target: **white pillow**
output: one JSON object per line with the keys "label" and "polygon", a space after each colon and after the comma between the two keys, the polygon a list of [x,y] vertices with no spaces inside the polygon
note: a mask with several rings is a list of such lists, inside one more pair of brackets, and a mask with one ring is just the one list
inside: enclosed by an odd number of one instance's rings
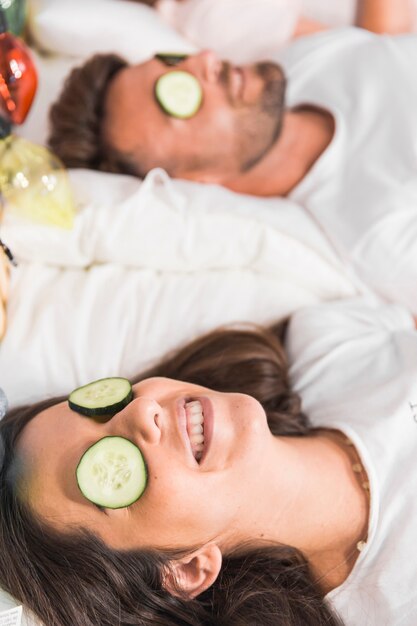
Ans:
{"label": "white pillow", "polygon": [[14,252],[20,264],[12,273],[8,312],[8,328],[0,346],[0,377],[3,388],[12,404],[38,399],[50,394],[66,393],[76,386],[116,371],[130,376],[167,350],[216,325],[235,320],[263,322],[277,318],[311,302],[353,296],[358,289],[307,215],[296,205],[285,199],[263,199],[235,194],[217,186],[173,181],[161,170],[154,170],[143,183],[135,178],[74,169],[71,178],[80,212],[73,231],[37,225],[14,218],[6,210],[1,235]]}
{"label": "white pillow", "polygon": [[143,61],[159,51],[181,52],[188,53],[194,51],[195,47],[164,22],[155,10],[141,4],[124,0],[31,0],[28,23],[30,32],[35,44],[40,50],[72,56],[86,58],[96,53],[114,52],[123,56],[130,62],[134,63]]}
{"label": "white pillow", "polygon": [[133,177],[83,170],[71,170],[70,175],[76,203],[79,208],[73,229],[69,231],[54,227],[38,225],[18,218],[6,211],[2,227],[3,237],[19,260],[70,268],[86,268],[98,262],[166,272],[196,272],[210,270],[247,269],[272,276],[285,277],[320,298],[336,292],[342,297],[352,293],[352,281],[309,216],[293,202],[282,198],[260,198],[237,194],[219,186],[173,180],[161,169],[154,169],[143,182]]}

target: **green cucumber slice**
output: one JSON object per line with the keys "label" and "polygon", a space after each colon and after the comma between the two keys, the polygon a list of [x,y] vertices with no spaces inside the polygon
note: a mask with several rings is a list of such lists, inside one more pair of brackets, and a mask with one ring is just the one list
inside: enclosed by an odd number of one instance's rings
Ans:
{"label": "green cucumber slice", "polygon": [[128,439],[117,436],[107,436],[98,441],[86,450],[76,468],[76,477],[79,488],[85,498],[99,506],[112,509],[125,508],[139,499],[145,490],[147,482],[147,471],[145,461],[139,448]]}
{"label": "green cucumber slice", "polygon": [[174,117],[182,119],[187,119],[195,115],[198,111],[202,102],[202,88],[196,77],[188,72],[182,71],[173,71],[162,75],[156,83],[155,90],[155,95],[158,102],[165,112]]}
{"label": "green cucumber slice", "polygon": [[189,54],[179,53],[157,53],[154,57],[168,66],[174,66],[178,64],[188,58]]}
{"label": "green cucumber slice", "polygon": [[132,387],[130,381],[124,378],[116,377],[110,378],[103,378],[76,389],[70,394],[68,401],[69,407],[73,410],[81,414],[88,416],[110,415],[114,414],[123,409],[126,405],[130,403],[133,397]]}

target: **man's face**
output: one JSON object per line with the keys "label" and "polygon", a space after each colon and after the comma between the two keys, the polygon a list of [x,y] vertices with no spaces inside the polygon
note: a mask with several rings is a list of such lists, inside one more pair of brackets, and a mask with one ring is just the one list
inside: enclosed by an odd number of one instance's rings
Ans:
{"label": "man's face", "polygon": [[[282,122],[285,80],[282,70],[278,65],[268,62],[239,67],[222,62],[210,51],[204,51],[194,56],[187,57],[174,68],[166,66],[163,61],[154,58],[143,64],[128,67],[120,71],[111,82],[106,98],[103,133],[106,143],[127,156],[137,165],[139,171],[145,173],[154,167],[163,166],[173,176],[209,182],[222,183],[249,169],[265,155],[275,142],[279,134]],[[169,115],[162,110],[155,97],[155,84],[162,75],[174,70],[184,70],[195,76],[201,84],[203,95],[202,105],[193,117],[186,119],[179,119]]]}

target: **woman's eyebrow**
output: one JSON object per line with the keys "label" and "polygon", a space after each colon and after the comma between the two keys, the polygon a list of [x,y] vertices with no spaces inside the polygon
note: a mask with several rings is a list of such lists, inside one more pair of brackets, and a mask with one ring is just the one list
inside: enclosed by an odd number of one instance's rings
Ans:
{"label": "woman's eyebrow", "polygon": [[106,515],[108,515],[107,509],[104,507],[93,502],[92,504],[101,512],[105,514]]}

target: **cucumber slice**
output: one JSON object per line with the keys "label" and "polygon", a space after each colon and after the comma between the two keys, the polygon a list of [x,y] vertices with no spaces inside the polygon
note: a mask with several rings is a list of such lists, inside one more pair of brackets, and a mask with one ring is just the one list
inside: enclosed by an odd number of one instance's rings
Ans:
{"label": "cucumber slice", "polygon": [[174,66],[178,64],[188,58],[189,54],[177,53],[157,53],[154,57],[168,66]]}
{"label": "cucumber slice", "polygon": [[145,461],[139,448],[129,440],[119,436],[108,436],[101,439],[86,450],[79,463],[76,470],[76,477],[79,488],[85,498],[99,506],[112,509],[125,508],[138,500],[145,490],[147,482],[147,473]]}
{"label": "cucumber slice", "polygon": [[133,393],[131,383],[126,378],[114,377],[112,378],[103,378],[76,389],[70,394],[68,401],[69,407],[73,410],[84,415],[89,416],[112,415],[123,409],[126,405],[130,403],[133,397]]}
{"label": "cucumber slice", "polygon": [[188,72],[182,71],[172,71],[161,76],[156,83],[155,90],[156,99],[165,112],[174,117],[182,119],[186,119],[195,115],[198,111],[202,102],[202,88],[196,77]]}

